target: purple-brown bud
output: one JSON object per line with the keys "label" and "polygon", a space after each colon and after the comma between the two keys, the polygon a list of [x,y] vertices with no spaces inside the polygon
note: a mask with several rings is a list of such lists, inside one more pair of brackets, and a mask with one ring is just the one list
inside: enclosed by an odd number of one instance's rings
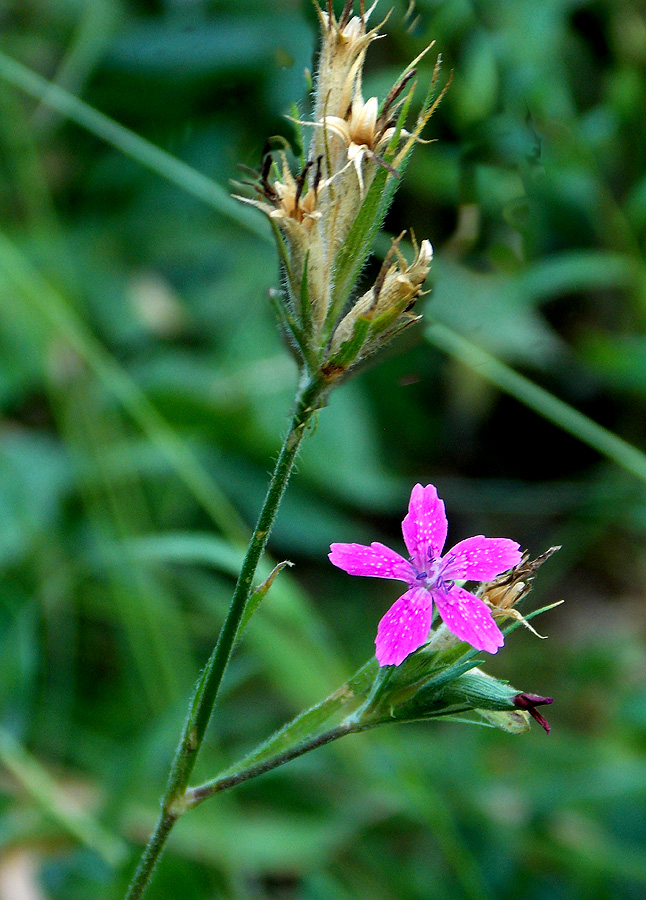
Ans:
{"label": "purple-brown bud", "polygon": [[536,710],[536,706],[543,705],[548,705],[553,703],[553,698],[543,697],[539,695],[526,693],[519,693],[513,699],[515,708],[526,711],[542,726],[548,735],[550,732],[550,726],[546,719]]}

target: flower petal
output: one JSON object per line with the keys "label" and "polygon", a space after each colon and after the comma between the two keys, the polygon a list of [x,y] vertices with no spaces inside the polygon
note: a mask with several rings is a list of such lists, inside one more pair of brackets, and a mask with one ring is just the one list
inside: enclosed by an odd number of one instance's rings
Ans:
{"label": "flower petal", "polygon": [[409,582],[415,578],[415,574],[409,562],[393,550],[378,542],[373,542],[370,546],[354,543],[333,543],[329,555],[330,562],[352,575],[368,576],[395,579]]}
{"label": "flower petal", "polygon": [[438,497],[436,488],[432,485],[423,486],[417,483],[411,493],[408,513],[402,523],[402,528],[405,544],[414,562],[420,570],[424,569],[430,558],[439,558],[446,540],[448,525],[443,501]]}
{"label": "flower petal", "polygon": [[449,630],[462,640],[467,642],[477,649],[495,653],[504,644],[504,638],[485,603],[464,589],[454,585],[449,591],[436,590],[432,592],[439,614]]}
{"label": "flower petal", "polygon": [[427,640],[431,625],[432,615],[432,597],[428,591],[420,588],[413,588],[407,592],[394,603],[379,623],[376,641],[376,655],[380,665],[398,665],[411,653],[423,644]]}
{"label": "flower petal", "polygon": [[506,538],[489,538],[479,535],[464,540],[455,545],[445,556],[445,565],[442,570],[442,577],[452,580],[457,579],[467,579],[481,581],[488,581],[520,563],[522,555],[518,543]]}

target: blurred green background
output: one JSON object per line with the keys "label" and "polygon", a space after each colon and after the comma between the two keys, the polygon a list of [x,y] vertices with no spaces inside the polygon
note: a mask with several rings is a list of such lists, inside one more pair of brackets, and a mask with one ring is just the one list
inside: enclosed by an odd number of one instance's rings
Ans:
{"label": "blurred green background", "polygon": [[[549,738],[537,727],[521,738],[452,723],[395,729],[349,738],[208,803],[179,822],[149,898],[277,900],[513,900],[636,899],[646,894],[646,459],[609,440],[603,455],[590,447],[584,423],[512,375],[504,393],[487,381],[485,367],[456,360],[458,334],[639,449],[646,435],[646,15],[636,0],[418,0],[410,16],[398,1],[385,38],[371,46],[364,93],[383,96],[403,66],[433,38],[454,83],[425,135],[438,141],[417,149],[386,226],[394,234],[411,226],[437,248],[422,325],[333,396],[302,456],[270,544],[273,555],[296,562],[276,583],[233,660],[198,773],[208,778],[302,708],[327,694],[370,654],[377,621],[396,596],[396,586],[334,571],[325,557],[330,541],[381,540],[400,548],[400,524],[412,484],[434,482],[446,501],[453,541],[480,532],[516,538],[535,555],[558,543],[564,547],[541,571],[531,602],[568,601],[535,623],[548,642],[519,629],[488,668],[522,689],[555,696]],[[307,110],[304,69],[312,66],[317,20],[308,0],[3,0],[0,8],[0,307],[0,761],[0,900],[118,900],[152,823],[191,687],[216,637],[241,551],[287,422],[296,371],[273,325],[266,292],[276,281],[276,262],[262,216],[226,200],[239,163],[256,167],[268,135],[294,136],[285,115],[294,100]],[[86,103],[65,115],[60,92],[38,101],[40,88],[6,59],[15,59]],[[92,112],[99,110],[171,155],[159,155]]]}

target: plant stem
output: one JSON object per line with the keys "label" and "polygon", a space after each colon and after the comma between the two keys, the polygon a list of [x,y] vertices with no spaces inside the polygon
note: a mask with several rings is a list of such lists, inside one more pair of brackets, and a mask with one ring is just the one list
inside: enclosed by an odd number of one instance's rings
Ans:
{"label": "plant stem", "polygon": [[177,819],[186,808],[185,796],[188,783],[204,738],[225,670],[232,652],[252,589],[256,570],[263,553],[281,500],[293,468],[300,445],[312,416],[320,408],[327,385],[315,376],[303,383],[297,395],[292,423],[279,454],[263,505],[238,577],[228,613],[219,635],[215,648],[202,673],[191,701],[188,714],[171,768],[158,823],[144,851],[127,892],[124,900],[137,900],[144,894],[168,836]]}
{"label": "plant stem", "polygon": [[187,790],[185,794],[185,807],[189,810],[215,794],[232,788],[246,781],[263,774],[288,762],[312,750],[316,749],[350,733],[363,730],[364,728],[348,721],[345,721],[339,725],[308,740],[295,745],[280,753],[248,768],[230,775],[224,775]]}

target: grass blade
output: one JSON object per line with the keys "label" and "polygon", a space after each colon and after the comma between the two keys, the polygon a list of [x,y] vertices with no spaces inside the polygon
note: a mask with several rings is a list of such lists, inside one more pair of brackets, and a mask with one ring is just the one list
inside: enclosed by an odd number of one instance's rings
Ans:
{"label": "grass blade", "polygon": [[477,374],[526,405],[543,417],[589,446],[642,481],[646,482],[646,455],[639,450],[538,385],[534,383],[474,344],[440,323],[434,322],[426,329],[426,338],[430,343],[471,369]]}
{"label": "grass blade", "polygon": [[108,143],[125,154],[208,205],[225,217],[267,241],[272,240],[269,231],[261,217],[246,209],[230,196],[227,191],[214,181],[185,163],[111,119],[57,85],[50,82],[0,51],[0,77]]}

